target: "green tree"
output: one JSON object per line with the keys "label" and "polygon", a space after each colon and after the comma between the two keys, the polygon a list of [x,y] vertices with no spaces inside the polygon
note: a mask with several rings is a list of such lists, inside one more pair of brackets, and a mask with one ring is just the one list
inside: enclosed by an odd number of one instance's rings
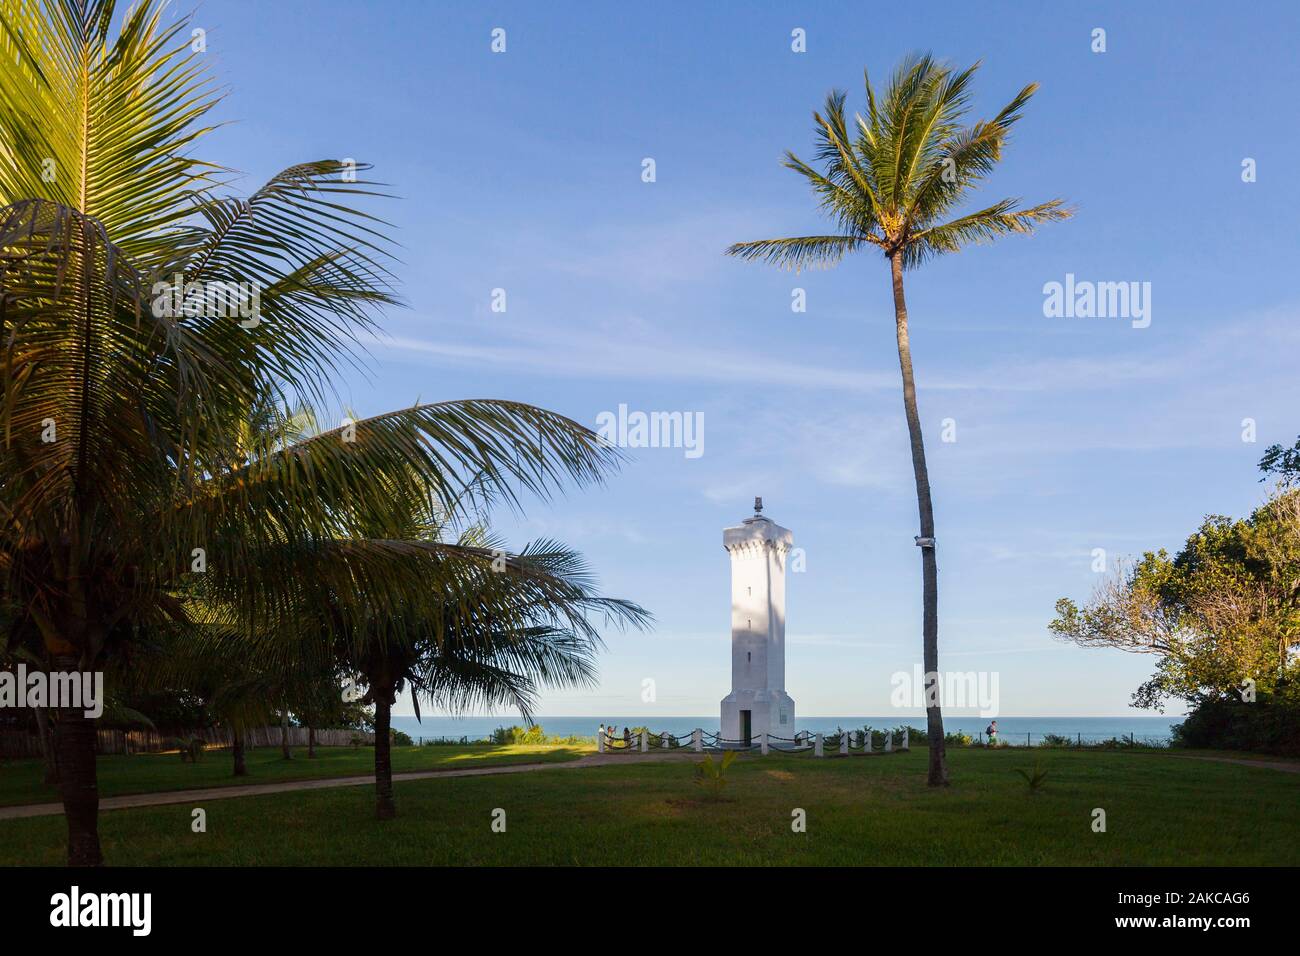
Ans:
{"label": "green tree", "polygon": [[1259,464],[1262,475],[1260,480],[1265,481],[1272,477],[1289,486],[1300,482],[1300,437],[1292,447],[1286,448],[1280,444],[1275,444],[1268,447]]}
{"label": "green tree", "polygon": [[1172,560],[1164,550],[1144,553],[1142,559],[1115,572],[1098,587],[1090,602],[1081,608],[1068,598],[1058,600],[1051,630],[1058,638],[1087,647],[1106,647],[1157,656],[1155,675],[1133,694],[1136,706],[1159,708],[1167,698],[1179,698],[1194,706],[1204,700],[1238,697],[1249,680],[1257,693],[1269,693],[1296,676],[1295,648],[1300,645],[1300,490],[1281,489],[1244,521],[1211,515]]}
{"label": "green tree", "polygon": [[[118,17],[115,0],[0,0],[0,577],[0,591],[37,631],[52,668],[71,672],[130,662],[127,651],[143,632],[192,624],[186,595],[193,578],[220,579],[232,628],[248,635],[278,624],[295,593],[293,555],[406,514],[431,500],[450,510],[469,481],[484,483],[503,495],[546,494],[565,480],[596,481],[617,461],[597,436],[568,419],[519,403],[478,401],[422,405],[347,424],[300,442],[265,442],[252,457],[240,453],[249,411],[267,393],[279,402],[327,398],[336,369],[359,360],[357,335],[373,328],[377,309],[394,301],[383,224],[361,208],[379,189],[351,164],[327,159],[288,168],[247,199],[220,195],[223,171],[194,155],[216,97],[201,58],[189,45],[189,18],[164,19],[164,4],[145,0]],[[94,725],[77,708],[57,714],[56,743],[71,864],[100,864]],[[357,548],[348,567],[352,583],[405,602],[411,587],[384,588],[384,578],[398,574],[383,550]],[[242,322],[215,299],[232,285],[259,291],[260,310]],[[157,283],[180,276],[181,308]],[[425,589],[438,592],[440,567],[423,569]]]}
{"label": "green tree", "polygon": [[[923,54],[906,58],[897,68],[880,98],[864,73],[867,116],[856,115],[852,130],[846,117],[844,92],[831,91],[821,112],[813,112],[819,169],[787,151],[785,165],[806,179],[836,230],[830,234],[734,243],[727,254],[793,269],[834,266],[849,252],[876,250],[889,264],[904,403],[918,503],[923,584],[923,655],[926,674],[938,674],[937,567],[933,505],[914,380],[903,273],[936,256],[1016,233],[1031,234],[1039,223],[1068,219],[1072,212],[1058,199],[1023,209],[1015,199],[1004,199],[982,209],[956,214],[973,187],[994,170],[1013,126],[1038,85],[1028,85],[992,119],[962,125],[969,108],[970,84],[979,64],[957,72]],[[930,786],[947,783],[942,719],[937,683],[927,704]]]}

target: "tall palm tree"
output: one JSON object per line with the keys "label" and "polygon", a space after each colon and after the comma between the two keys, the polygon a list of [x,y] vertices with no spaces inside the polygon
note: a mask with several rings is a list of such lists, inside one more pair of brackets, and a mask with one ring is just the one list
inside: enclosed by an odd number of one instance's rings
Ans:
{"label": "tall palm tree", "polygon": [[[192,153],[215,99],[199,56],[190,49],[187,17],[163,24],[163,4],[149,0],[127,10],[115,37],[116,0],[0,0],[0,592],[40,634],[51,668],[67,672],[103,667],[150,629],[190,625],[186,594],[195,577],[211,573],[239,594],[225,609],[250,630],[292,605],[296,564],[285,556],[393,521],[431,500],[450,512],[468,482],[484,482],[501,495],[548,494],[564,480],[598,481],[618,459],[594,434],[566,418],[523,404],[482,400],[421,405],[356,422],[246,458],[236,453],[249,410],[267,391],[287,401],[327,397],[337,367],[358,361],[358,333],[373,328],[376,309],[393,301],[383,224],[354,204],[378,193],[352,166],[332,159],[290,167],[245,200],[218,195],[222,171]],[[58,712],[56,742],[71,864],[100,864],[94,725],[78,708]],[[150,301],[159,276],[186,284],[252,283],[260,292],[260,321],[246,325],[207,307],[174,310]],[[378,601],[407,602],[411,589],[385,548],[355,547],[346,571]],[[439,588],[441,566],[422,569],[425,589]]]}
{"label": "tall palm tree", "polygon": [[1004,199],[984,208],[954,215],[972,188],[993,171],[1013,126],[1038,84],[1027,85],[992,119],[962,125],[969,108],[970,84],[979,64],[958,72],[926,55],[912,55],[898,66],[880,99],[864,71],[867,116],[856,115],[852,132],[845,116],[845,93],[832,90],[822,111],[813,113],[820,170],[787,151],[784,165],[806,178],[836,229],[832,234],[741,242],[728,247],[727,254],[793,269],[834,266],[849,252],[875,250],[889,262],[898,352],[918,504],[923,582],[923,656],[928,685],[929,785],[946,785],[947,773],[938,685],[937,565],[933,508],[912,365],[903,275],[930,258],[1013,233],[1029,234],[1041,223],[1066,219],[1072,214],[1060,198],[1022,209],[1017,199]]}

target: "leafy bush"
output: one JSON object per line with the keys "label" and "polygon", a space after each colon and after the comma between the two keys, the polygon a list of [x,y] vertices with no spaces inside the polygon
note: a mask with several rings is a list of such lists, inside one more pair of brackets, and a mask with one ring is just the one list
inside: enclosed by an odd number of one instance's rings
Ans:
{"label": "leafy bush", "polygon": [[945,735],[945,745],[955,747],[970,747],[974,739],[970,735],[959,731],[957,732],[947,732]]}
{"label": "leafy bush", "polygon": [[[662,736],[650,733],[649,746],[651,750],[657,749],[664,750],[663,740]],[[677,749],[683,746],[689,746],[689,743],[684,745],[677,740],[676,736],[669,734],[667,740],[667,749]]]}
{"label": "leafy bush", "polygon": [[516,726],[506,727],[500,726],[494,729],[490,737],[491,742],[498,745],[527,744],[540,744],[545,733],[540,725],[532,725],[527,728]]}
{"label": "leafy bush", "polygon": [[390,741],[393,746],[413,746],[413,741],[411,736],[399,730],[390,727]]}
{"label": "leafy bush", "polygon": [[1205,699],[1198,702],[1181,724],[1172,727],[1173,746],[1253,751],[1300,757],[1300,682],[1278,685],[1274,693],[1260,693],[1254,702],[1247,702],[1234,698]]}
{"label": "leafy bush", "polygon": [[1038,746],[1047,747],[1075,747],[1076,739],[1065,736],[1051,733],[1042,735]]}
{"label": "leafy bush", "polygon": [[533,724],[526,728],[518,726],[504,727],[497,727],[490,736],[491,743],[498,745],[572,745],[582,743],[582,738],[575,736],[564,737],[546,734],[542,726]]}
{"label": "leafy bush", "polygon": [[894,749],[902,748],[905,730],[907,732],[909,747],[919,746],[923,747],[927,745],[927,731],[910,725],[898,725],[891,730],[877,729],[866,724],[861,730],[871,735],[872,751],[879,751],[883,750],[887,734],[892,734]]}
{"label": "leafy bush", "polygon": [[909,725],[900,725],[893,730],[896,745],[901,746],[902,737],[905,730],[909,733],[909,746],[926,746],[928,743],[928,733],[926,730]]}

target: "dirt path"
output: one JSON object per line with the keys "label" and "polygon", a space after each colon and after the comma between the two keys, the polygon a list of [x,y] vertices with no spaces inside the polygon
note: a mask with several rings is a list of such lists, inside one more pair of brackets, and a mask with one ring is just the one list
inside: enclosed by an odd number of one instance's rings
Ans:
{"label": "dirt path", "polygon": [[1205,756],[1190,754],[1166,754],[1177,759],[1190,759],[1233,764],[1251,767],[1262,767],[1289,773],[1300,773],[1300,762],[1293,762],[1282,760],[1263,760],[1214,756]]}
{"label": "dirt path", "polygon": [[[199,803],[215,800],[298,791],[372,785],[375,777],[368,775],[228,786],[127,795],[101,798],[99,804],[100,811],[185,803]],[[509,764],[475,768],[394,773],[393,782],[527,772],[550,769],[567,769],[667,759],[688,755],[689,750],[677,753],[609,755],[593,754],[569,761]],[[59,815],[63,813],[62,802],[0,807],[0,820]]]}

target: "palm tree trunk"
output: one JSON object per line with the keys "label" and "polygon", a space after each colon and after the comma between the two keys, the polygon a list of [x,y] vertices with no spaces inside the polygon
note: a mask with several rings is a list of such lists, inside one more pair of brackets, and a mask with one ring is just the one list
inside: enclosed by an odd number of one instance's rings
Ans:
{"label": "palm tree trunk", "polygon": [[282,710],[281,725],[281,742],[282,756],[284,760],[291,760],[292,756],[288,741],[289,715],[286,707]]}
{"label": "palm tree trunk", "polygon": [[248,776],[246,762],[245,743],[241,728],[232,728],[232,749],[234,768],[233,776]]}
{"label": "palm tree trunk", "polygon": [[377,818],[383,820],[397,816],[393,795],[390,728],[391,724],[391,694],[385,689],[376,688],[375,701],[375,771],[377,806]]}
{"label": "palm tree trunk", "polygon": [[54,740],[54,728],[50,719],[49,710],[44,707],[38,707],[34,710],[44,767],[44,776],[43,781],[45,785],[56,786],[60,783],[58,768],[57,751]]}
{"label": "palm tree trunk", "polygon": [[[903,382],[904,404],[909,433],[920,520],[920,538],[929,539],[921,548],[923,575],[923,660],[926,681],[938,680],[937,616],[937,567],[933,510],[923,439],[919,418],[909,340],[907,311],[904,293],[901,254],[896,252],[890,256],[898,352]],[[928,782],[929,786],[945,786],[948,782],[943,727],[938,686],[927,687],[927,722],[929,759]]]}
{"label": "palm tree trunk", "polygon": [[[101,866],[103,861],[97,826],[97,816],[99,803],[96,768],[96,736],[94,720],[86,718],[81,708],[59,708],[55,739],[60,776],[60,788],[68,830],[68,862],[70,866]],[[80,670],[80,662],[76,656],[57,656],[53,662],[53,671],[73,672]]]}
{"label": "palm tree trunk", "polygon": [[315,746],[316,744],[316,729],[312,726],[308,726],[308,758],[316,758]]}

